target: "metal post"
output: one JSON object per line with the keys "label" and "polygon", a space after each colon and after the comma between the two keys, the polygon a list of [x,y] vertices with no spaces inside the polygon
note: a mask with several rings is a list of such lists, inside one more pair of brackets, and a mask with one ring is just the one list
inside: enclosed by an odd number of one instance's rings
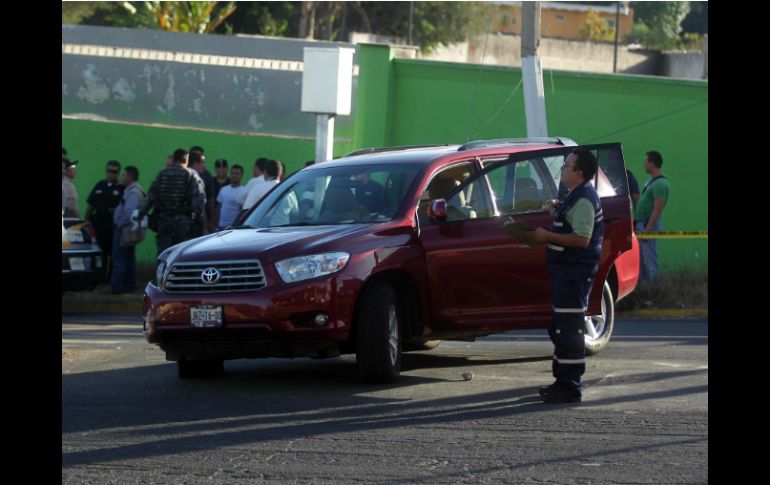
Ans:
{"label": "metal post", "polygon": [[523,16],[521,50],[525,112],[528,137],[547,137],[547,121],[546,116],[541,62],[537,55],[537,50],[540,38],[540,2],[524,2],[523,7]]}
{"label": "metal post", "polygon": [[616,4],[615,38],[614,49],[613,73],[617,72],[618,45],[620,25],[619,26],[620,18],[620,0]]}
{"label": "metal post", "polygon": [[334,120],[334,115],[326,114],[317,114],[316,135],[316,139],[315,162],[317,163],[333,159]]}

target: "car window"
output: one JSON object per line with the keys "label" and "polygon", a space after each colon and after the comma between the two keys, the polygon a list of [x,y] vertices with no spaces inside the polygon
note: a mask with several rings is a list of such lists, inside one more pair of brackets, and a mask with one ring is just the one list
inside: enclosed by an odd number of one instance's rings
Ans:
{"label": "car window", "polygon": [[546,162],[554,165],[558,162],[560,167],[563,162],[563,156],[546,159],[539,157],[515,162],[489,161],[481,160],[485,167],[493,166],[486,175],[493,192],[495,203],[500,214],[506,215],[543,210],[548,201],[556,197],[555,184],[550,166]]}
{"label": "car window", "polygon": [[472,213],[475,218],[478,213],[470,208],[472,203],[481,204],[488,208],[479,200],[484,194],[480,191],[476,191],[471,187],[467,187],[453,196],[451,200],[447,199],[450,193],[468,179],[475,171],[473,161],[466,161],[441,170],[434,175],[421,195],[417,213],[420,224],[430,224],[427,214],[428,208],[432,200],[443,199],[447,200],[447,205],[453,209],[448,209],[448,220],[462,220],[461,214],[466,214],[469,218]]}
{"label": "car window", "polygon": [[261,201],[243,224],[255,227],[269,227],[295,225],[345,224],[371,222],[383,222],[392,220],[402,207],[422,167],[417,164],[395,164],[390,166],[378,165],[368,165],[321,168],[301,171],[289,178]]}

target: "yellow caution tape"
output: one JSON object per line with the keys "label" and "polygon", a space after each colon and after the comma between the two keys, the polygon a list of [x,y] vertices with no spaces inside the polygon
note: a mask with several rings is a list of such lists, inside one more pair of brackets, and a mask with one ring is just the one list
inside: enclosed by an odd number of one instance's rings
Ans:
{"label": "yellow caution tape", "polygon": [[663,231],[659,232],[636,232],[637,239],[679,239],[702,238],[708,238],[708,231]]}

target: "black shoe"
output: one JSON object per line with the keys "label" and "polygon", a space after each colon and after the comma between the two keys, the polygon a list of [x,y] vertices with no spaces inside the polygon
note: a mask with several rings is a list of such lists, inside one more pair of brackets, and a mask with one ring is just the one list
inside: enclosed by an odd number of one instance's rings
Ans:
{"label": "black shoe", "polygon": [[553,384],[553,385],[541,388],[540,390],[540,394],[544,402],[549,403],[562,403],[581,402],[582,398],[581,393],[577,391],[565,389],[564,387]]}

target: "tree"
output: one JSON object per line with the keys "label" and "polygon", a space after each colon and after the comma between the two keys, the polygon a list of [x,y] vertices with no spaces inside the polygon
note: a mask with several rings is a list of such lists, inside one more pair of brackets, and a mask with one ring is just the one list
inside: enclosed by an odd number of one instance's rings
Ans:
{"label": "tree", "polygon": [[599,16],[599,14],[592,9],[589,8],[585,24],[581,29],[581,36],[583,39],[597,41],[614,41],[615,37],[615,27],[609,26],[607,22]]}
{"label": "tree", "polygon": [[647,47],[661,49],[670,49],[679,47],[681,40],[679,36],[682,22],[690,10],[690,2],[660,1],[662,2],[631,2],[631,6],[634,10],[634,24],[631,31],[626,37],[626,43],[639,43]]}
{"label": "tree", "polygon": [[[420,46],[423,51],[429,51],[441,44],[446,44],[463,41],[472,36],[483,32],[489,26],[483,11],[484,6],[476,2],[421,2],[413,2],[413,43]],[[375,33],[406,38],[408,34],[409,2],[361,2],[362,8],[366,11],[371,24],[371,31]]]}
{"label": "tree", "polygon": [[118,2],[123,9],[122,13],[115,11],[112,18],[117,25],[129,27],[142,27],[177,32],[211,33],[225,21],[236,9],[235,2],[227,2],[223,5],[219,5],[217,1],[202,2],[160,1],[146,1],[142,2]]}
{"label": "tree", "polygon": [[689,12],[682,22],[682,30],[686,33],[708,34],[708,2],[690,2],[691,7]]}

